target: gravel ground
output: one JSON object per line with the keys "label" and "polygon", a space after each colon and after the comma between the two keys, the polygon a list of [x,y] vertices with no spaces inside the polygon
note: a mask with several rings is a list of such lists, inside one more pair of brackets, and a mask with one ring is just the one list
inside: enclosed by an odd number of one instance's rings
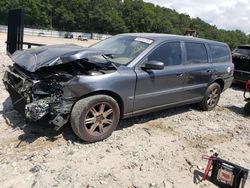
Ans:
{"label": "gravel ground", "polygon": [[[234,86],[223,93],[218,106],[212,112],[203,112],[193,106],[186,106],[153,113],[121,121],[118,128],[111,137],[101,142],[90,144],[82,143],[74,134],[69,125],[59,132],[54,132],[48,123],[42,123],[35,125],[26,125],[25,122],[13,108],[10,99],[1,81],[0,84],[1,101],[0,108],[0,179],[1,187],[19,188],[24,187],[61,187],[73,188],[82,187],[128,187],[132,188],[143,187],[191,188],[202,187],[216,187],[208,181],[198,182],[207,162],[201,159],[202,155],[210,155],[218,151],[219,156],[250,169],[250,142],[249,138],[250,132],[250,119],[243,114],[243,90],[241,85]],[[48,44],[67,43],[74,43],[87,46],[97,41],[82,42],[75,40],[25,36],[25,41]],[[0,77],[11,62],[5,52],[5,45],[6,35],[0,33],[0,50],[1,64]],[[249,180],[246,187],[250,186]]]}

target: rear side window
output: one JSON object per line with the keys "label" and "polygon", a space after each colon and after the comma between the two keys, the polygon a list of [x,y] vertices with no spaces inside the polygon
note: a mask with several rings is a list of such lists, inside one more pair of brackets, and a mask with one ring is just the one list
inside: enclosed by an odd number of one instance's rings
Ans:
{"label": "rear side window", "polygon": [[207,63],[208,61],[208,57],[206,48],[204,44],[200,43],[185,42],[187,57],[187,63],[190,64],[200,64]]}
{"label": "rear side window", "polygon": [[180,42],[169,42],[171,43],[166,43],[162,45],[157,48],[148,56],[148,60],[151,61],[151,60],[163,62],[165,66],[181,65],[181,51]]}
{"label": "rear side window", "polygon": [[227,47],[226,46],[214,45],[210,44],[209,47],[211,55],[212,61],[214,63],[221,63],[230,62],[230,53]]}

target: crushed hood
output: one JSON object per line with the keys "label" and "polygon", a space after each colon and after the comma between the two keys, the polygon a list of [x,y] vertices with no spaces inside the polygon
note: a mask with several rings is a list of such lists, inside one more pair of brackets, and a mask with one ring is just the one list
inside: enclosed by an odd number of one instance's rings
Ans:
{"label": "crushed hood", "polygon": [[67,45],[63,44],[65,45],[51,45],[34,48],[23,51],[18,51],[13,54],[11,58],[16,64],[30,72],[34,72],[43,67],[53,66],[61,64],[66,63],[85,58],[95,55],[108,54],[108,53],[103,51],[92,48],[87,48],[75,45]]}

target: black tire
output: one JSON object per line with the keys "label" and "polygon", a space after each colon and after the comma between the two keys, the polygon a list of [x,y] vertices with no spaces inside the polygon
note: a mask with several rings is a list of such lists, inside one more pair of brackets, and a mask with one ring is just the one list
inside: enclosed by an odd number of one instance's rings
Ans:
{"label": "black tire", "polygon": [[75,104],[72,110],[70,120],[71,126],[74,132],[78,137],[87,142],[95,142],[103,140],[110,136],[116,128],[120,118],[120,111],[119,106],[115,100],[111,97],[106,95],[94,95],[96,96],[91,96],[80,100]]}
{"label": "black tire", "polygon": [[248,116],[250,115],[250,102],[247,102],[244,107],[244,114]]}
{"label": "black tire", "polygon": [[217,83],[211,83],[213,84],[209,85],[207,89],[204,97],[202,101],[199,105],[200,106],[202,110],[206,111],[210,111],[213,110],[218,103],[219,99],[220,99],[221,89],[220,85]]}

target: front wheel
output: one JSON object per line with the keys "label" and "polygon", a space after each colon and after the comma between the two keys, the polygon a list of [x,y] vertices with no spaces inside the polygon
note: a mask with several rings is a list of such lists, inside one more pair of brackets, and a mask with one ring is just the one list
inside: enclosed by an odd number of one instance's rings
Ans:
{"label": "front wheel", "polygon": [[220,98],[221,90],[221,88],[219,84],[217,83],[212,83],[207,89],[204,97],[201,103],[200,104],[201,109],[205,111],[209,111],[213,110],[216,105],[217,105]]}
{"label": "front wheel", "polygon": [[120,115],[120,111],[119,106],[115,100],[111,97],[106,95],[95,95],[97,96],[92,96],[79,100],[74,106],[71,113],[71,119],[70,117],[71,126],[74,132],[78,137],[87,142],[95,142],[100,141],[110,136],[116,128],[119,121]]}

